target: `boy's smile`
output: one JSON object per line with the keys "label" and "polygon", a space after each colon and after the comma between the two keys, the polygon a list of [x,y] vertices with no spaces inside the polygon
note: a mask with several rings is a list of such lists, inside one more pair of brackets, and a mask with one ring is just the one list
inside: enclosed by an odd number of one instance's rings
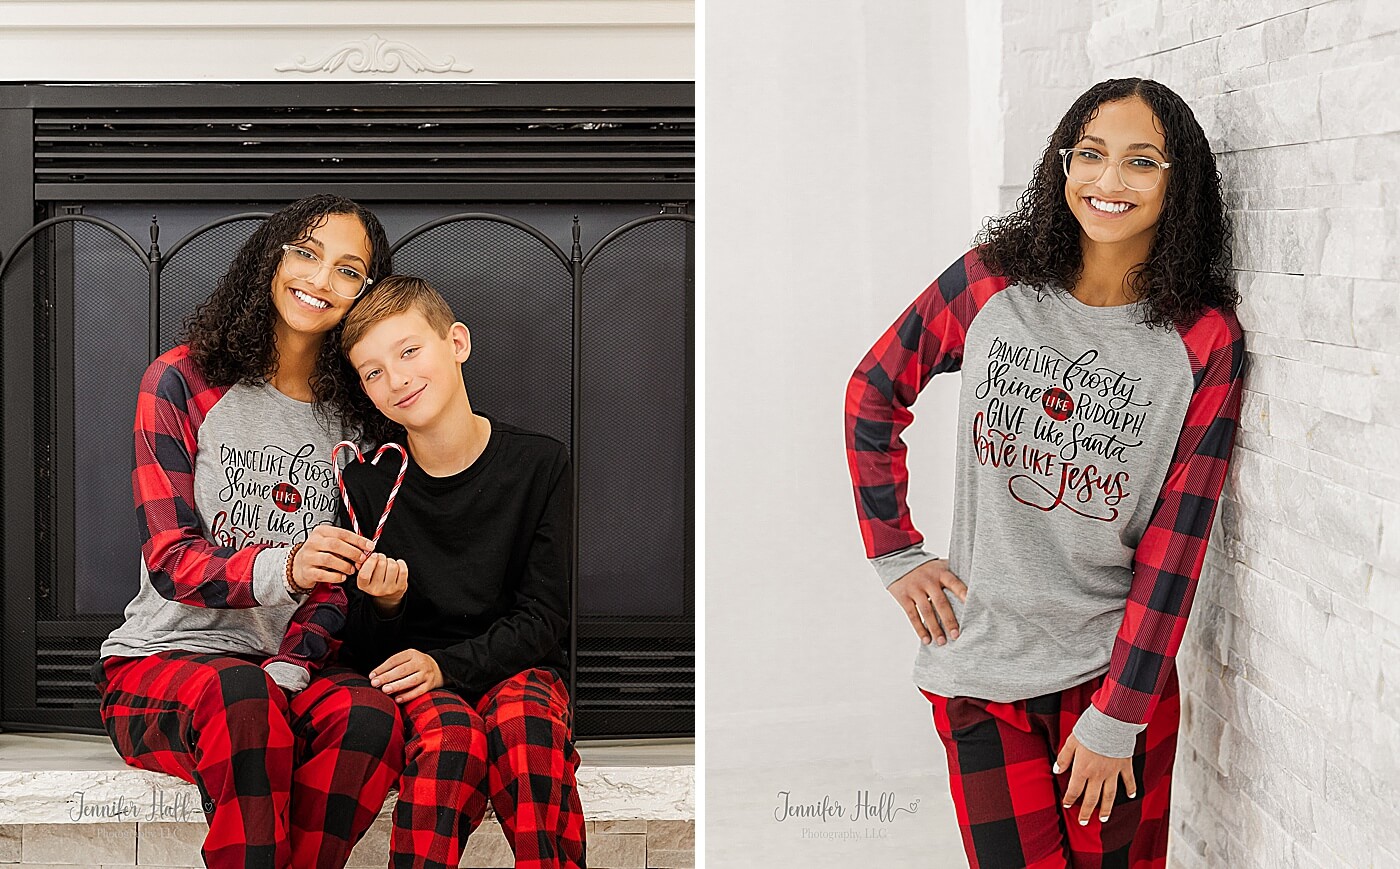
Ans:
{"label": "boy's smile", "polygon": [[413,404],[426,388],[426,385],[415,390],[405,397],[395,402],[395,406],[399,408],[405,408]]}

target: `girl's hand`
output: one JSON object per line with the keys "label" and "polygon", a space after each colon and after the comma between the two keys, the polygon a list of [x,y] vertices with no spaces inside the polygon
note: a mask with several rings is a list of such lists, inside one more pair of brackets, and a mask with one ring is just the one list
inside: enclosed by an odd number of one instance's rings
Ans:
{"label": "girl's hand", "polygon": [[415,649],[407,649],[388,658],[370,673],[371,684],[382,689],[399,703],[405,703],[433,689],[443,687],[443,679],[439,666],[434,658]]}
{"label": "girl's hand", "polygon": [[369,555],[360,567],[357,579],[358,588],[373,598],[375,605],[382,613],[391,614],[397,609],[406,592],[408,583],[408,566],[404,560],[390,558],[378,552]]}
{"label": "girl's hand", "polygon": [[956,639],[959,635],[959,627],[947,597],[948,590],[954,592],[962,603],[966,601],[967,586],[947,568],[948,559],[937,559],[922,564],[888,586],[888,590],[905,612],[916,633],[925,645],[935,640],[940,646],[945,644],[944,629],[948,632],[948,639]]}
{"label": "girl's hand", "polygon": [[1120,758],[1107,757],[1096,753],[1079,744],[1072,733],[1067,739],[1057,758],[1053,772],[1057,775],[1070,771],[1069,783],[1062,801],[1063,808],[1068,809],[1083,796],[1083,803],[1079,816],[1080,825],[1087,825],[1097,805],[1100,822],[1108,822],[1117,792],[1118,781],[1121,776],[1129,798],[1137,797],[1137,789],[1132,764],[1132,757]]}
{"label": "girl's hand", "polygon": [[356,568],[367,553],[372,552],[372,545],[368,539],[330,524],[315,526],[297,552],[292,564],[292,580],[301,589],[310,590],[317,582],[340,583],[354,574]]}

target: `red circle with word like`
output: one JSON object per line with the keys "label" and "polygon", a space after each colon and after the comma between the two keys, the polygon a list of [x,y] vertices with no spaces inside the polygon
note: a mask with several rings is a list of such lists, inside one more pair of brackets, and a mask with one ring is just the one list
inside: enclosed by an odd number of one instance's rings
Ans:
{"label": "red circle with word like", "polygon": [[1045,393],[1042,398],[1042,404],[1046,414],[1058,421],[1064,421],[1071,415],[1074,406],[1072,398],[1065,390],[1058,388],[1052,388]]}
{"label": "red circle with word like", "polygon": [[275,505],[280,509],[287,512],[295,512],[300,506],[302,497],[297,489],[286,482],[277,484],[272,493],[272,499]]}

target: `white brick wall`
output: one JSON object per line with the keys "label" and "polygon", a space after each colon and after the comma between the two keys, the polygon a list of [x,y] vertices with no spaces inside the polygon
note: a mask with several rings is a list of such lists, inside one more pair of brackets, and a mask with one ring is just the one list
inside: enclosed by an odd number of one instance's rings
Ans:
{"label": "white brick wall", "polygon": [[1155,78],[1179,92],[1194,109],[1217,154],[1236,228],[1235,257],[1252,366],[1235,457],[1179,664],[1185,698],[1173,804],[1172,867],[1400,867],[1400,290],[1400,4],[1392,0],[1088,0],[1070,5],[1006,0],[1002,3],[1003,208],[1014,202],[1056,122],[1078,93],[1103,78],[1133,75]]}

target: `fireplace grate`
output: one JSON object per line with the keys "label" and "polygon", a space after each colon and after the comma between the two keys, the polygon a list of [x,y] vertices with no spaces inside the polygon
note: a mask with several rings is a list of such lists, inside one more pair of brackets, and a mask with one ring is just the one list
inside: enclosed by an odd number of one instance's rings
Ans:
{"label": "fireplace grate", "polygon": [[192,108],[151,111],[116,107],[100,111],[40,110],[34,113],[34,177],[37,184],[89,185],[94,184],[279,182],[343,183],[360,181],[471,182],[488,183],[537,182],[694,182],[694,111],[671,108],[403,108],[300,107],[225,111]]}
{"label": "fireplace grate", "polygon": [[40,708],[52,709],[97,710],[99,700],[91,676],[91,668],[101,641],[93,638],[53,638],[45,637],[40,639],[36,652],[35,703]]}
{"label": "fireplace grate", "polygon": [[644,734],[651,735],[689,735],[694,733],[695,666],[694,643],[688,638],[656,638],[640,649],[634,642],[620,642],[604,637],[581,635],[579,640],[576,697],[579,736]]}

